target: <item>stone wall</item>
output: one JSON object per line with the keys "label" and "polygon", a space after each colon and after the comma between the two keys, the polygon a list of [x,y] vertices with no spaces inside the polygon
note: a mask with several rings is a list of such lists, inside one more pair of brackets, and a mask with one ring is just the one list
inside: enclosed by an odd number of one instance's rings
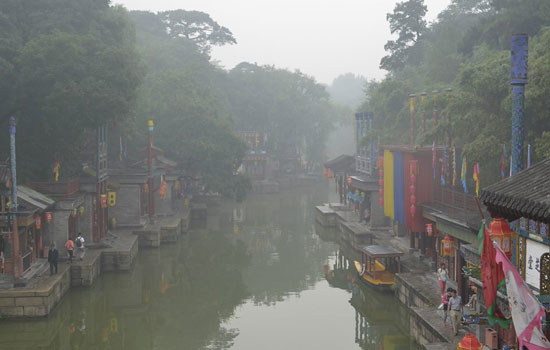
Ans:
{"label": "stone wall", "polygon": [[370,200],[371,216],[370,222],[371,228],[376,228],[389,227],[389,219],[384,214],[384,208],[379,206],[379,195],[378,191],[374,192],[374,191],[369,193]]}
{"label": "stone wall", "polygon": [[446,345],[450,349],[454,344],[449,343],[447,339],[433,328],[425,319],[425,315],[421,315],[421,309],[417,308],[411,308],[409,315],[409,325],[412,338],[425,350],[427,345],[437,343],[442,343]]}
{"label": "stone wall", "polygon": [[420,290],[411,285],[404,277],[408,275],[402,274],[397,274],[395,287],[396,285],[395,293],[396,297],[405,305],[410,308],[413,307],[436,307],[430,299]]}
{"label": "stone wall", "polygon": [[161,225],[161,229],[160,233],[161,237],[161,243],[176,243],[181,233],[181,218],[175,218],[172,222]]}
{"label": "stone wall", "polygon": [[135,232],[132,232],[138,236],[139,247],[159,247],[161,242],[160,229],[153,227],[145,228],[133,231]]}
{"label": "stone wall", "polygon": [[60,268],[57,276],[39,289],[31,286],[23,288],[4,290],[0,291],[0,316],[8,318],[42,317],[48,315],[55,307],[69,290],[71,283],[71,270],[69,266],[60,263]]}
{"label": "stone wall", "polygon": [[102,256],[101,271],[127,271],[131,269],[133,264],[134,259],[137,255],[138,251],[138,240],[136,236],[129,250],[109,250],[103,251]]}
{"label": "stone wall", "polygon": [[86,252],[86,263],[73,263],[71,266],[71,286],[92,286],[93,284],[99,276],[101,271],[101,251],[97,250],[92,250],[88,249]]}
{"label": "stone wall", "polygon": [[116,218],[118,228],[119,227],[136,227],[141,225],[141,209],[140,207],[141,185],[137,184],[121,184],[117,192],[117,204],[113,207],[109,207],[109,218]]}
{"label": "stone wall", "polygon": [[[54,241],[57,247],[60,252],[60,256],[63,257],[64,245],[68,238],[68,221],[71,214],[71,210],[61,210],[57,209],[52,213],[51,232],[50,239]],[[49,244],[49,242],[46,243]]]}

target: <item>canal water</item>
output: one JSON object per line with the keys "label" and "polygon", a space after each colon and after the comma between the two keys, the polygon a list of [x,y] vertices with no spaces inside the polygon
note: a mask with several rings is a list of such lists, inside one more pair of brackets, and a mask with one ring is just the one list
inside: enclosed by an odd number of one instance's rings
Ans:
{"label": "canal water", "polygon": [[385,295],[353,283],[355,275],[346,262],[350,250],[338,244],[338,236],[335,232],[317,227],[314,221],[313,206],[329,201],[329,186],[321,185],[272,195],[253,195],[241,204],[229,203],[210,210],[206,227],[196,227],[176,244],[163,246],[159,249],[141,250],[132,272],[104,274],[92,288],[73,289],[49,318],[35,321],[0,321],[0,349],[38,349],[42,350],[89,349],[119,349],[123,350],[176,349],[370,349],[377,350],[416,349],[408,336],[408,318],[406,312],[391,295]]}

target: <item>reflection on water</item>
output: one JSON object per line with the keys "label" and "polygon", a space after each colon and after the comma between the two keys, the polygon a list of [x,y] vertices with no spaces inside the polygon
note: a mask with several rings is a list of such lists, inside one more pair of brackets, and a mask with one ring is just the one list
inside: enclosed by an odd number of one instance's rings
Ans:
{"label": "reflection on water", "polygon": [[328,200],[327,189],[323,186],[267,196],[253,196],[240,204],[226,204],[209,211],[208,228],[193,231],[178,243],[140,252],[134,270],[128,273],[105,274],[91,289],[73,289],[50,318],[36,321],[1,321],[0,326],[0,349],[132,349],[352,349],[381,349],[380,344],[387,350],[409,348],[405,316],[392,297],[381,295],[353,283],[353,274],[343,264],[349,255],[315,228],[312,207]]}

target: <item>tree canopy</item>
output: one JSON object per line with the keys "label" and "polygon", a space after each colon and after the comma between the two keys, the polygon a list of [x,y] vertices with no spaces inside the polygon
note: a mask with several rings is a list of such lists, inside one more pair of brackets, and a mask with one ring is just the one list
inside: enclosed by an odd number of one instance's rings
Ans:
{"label": "tree canopy", "polygon": [[[430,145],[437,134],[441,145],[447,132],[451,132],[453,145],[467,156],[470,162],[480,162],[482,169],[482,185],[490,184],[499,178],[503,145],[507,143],[508,155],[510,150],[512,123],[509,47],[511,33],[524,32],[530,34],[529,83],[526,88],[526,141],[532,145],[534,160],[547,156],[548,134],[542,132],[550,130],[549,106],[547,97],[550,92],[550,54],[547,49],[550,45],[550,26],[549,3],[543,0],[454,0],[407,50],[408,54],[402,61],[404,65],[388,67],[389,73],[383,80],[370,83],[361,109],[375,112],[376,132],[382,144],[407,143],[409,128],[409,94],[428,93],[423,105],[417,96],[417,125],[420,125],[420,110],[427,110],[427,135],[417,137],[417,144]],[[431,116],[433,109],[437,109],[442,117],[436,129]],[[408,9],[409,16],[417,18],[418,12]],[[446,115],[451,115],[451,123],[446,121]],[[448,88],[453,88],[451,93],[444,92]]]}
{"label": "tree canopy", "polygon": [[[79,167],[79,153],[85,145],[86,136],[98,126],[110,122],[123,122],[132,119],[137,87],[141,79],[141,71],[137,54],[134,47],[134,29],[123,7],[110,7],[107,1],[62,0],[56,1],[21,0],[6,0],[0,7],[0,25],[3,29],[0,40],[0,93],[4,102],[0,114],[1,121],[5,124],[10,116],[15,116],[18,124],[18,154],[27,161],[20,163],[20,175],[33,178],[45,178],[53,161],[60,161],[68,174]],[[2,143],[4,149],[8,146]]]}

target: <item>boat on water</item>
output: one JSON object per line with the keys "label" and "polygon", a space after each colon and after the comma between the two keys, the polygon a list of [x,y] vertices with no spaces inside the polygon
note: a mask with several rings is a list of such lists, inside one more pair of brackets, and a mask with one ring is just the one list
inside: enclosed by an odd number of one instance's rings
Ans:
{"label": "boat on water", "polygon": [[362,261],[354,261],[354,264],[357,271],[362,282],[380,289],[389,289],[395,284],[395,274],[400,272],[400,259],[403,253],[391,247],[379,245],[370,245],[368,246],[357,246],[357,250],[361,253]]}

